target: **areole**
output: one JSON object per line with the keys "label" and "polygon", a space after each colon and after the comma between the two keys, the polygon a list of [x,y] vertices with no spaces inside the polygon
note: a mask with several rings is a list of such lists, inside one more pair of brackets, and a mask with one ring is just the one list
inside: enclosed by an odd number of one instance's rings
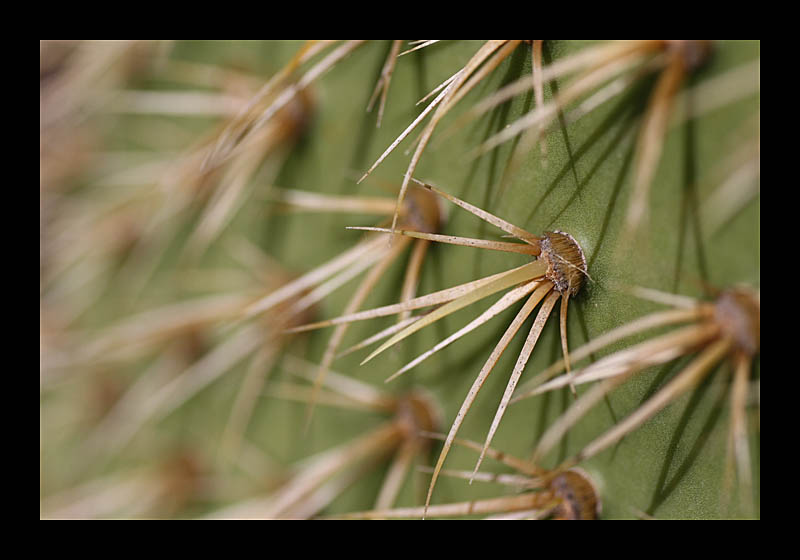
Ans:
{"label": "areole", "polygon": [[584,254],[579,244],[570,234],[560,231],[544,232],[544,237],[540,243],[541,251],[541,258],[547,263],[548,269],[545,276],[554,284],[555,290],[563,294],[575,295],[581,287],[587,274],[587,266]]}

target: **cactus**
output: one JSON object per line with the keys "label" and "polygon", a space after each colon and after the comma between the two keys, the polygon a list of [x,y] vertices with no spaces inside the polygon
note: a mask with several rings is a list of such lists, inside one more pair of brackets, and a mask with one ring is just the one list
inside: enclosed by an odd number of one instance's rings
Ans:
{"label": "cactus", "polygon": [[[356,288],[353,281],[330,293],[290,321],[278,306],[241,328],[237,322],[252,303],[353,248],[365,233],[346,227],[376,225],[369,212],[286,212],[279,195],[287,189],[348,197],[396,197],[414,149],[416,129],[361,182],[356,183],[421,111],[416,102],[462,67],[485,43],[478,41],[441,41],[396,58],[390,79],[379,83],[394,41],[328,45],[268,41],[117,45],[101,73],[75,102],[81,119],[44,119],[58,113],[42,94],[40,462],[41,517],[197,517],[275,492],[305,459],[371,432],[385,420],[381,413],[318,404],[309,423],[307,403],[278,397],[276,388],[297,382],[286,363],[297,357],[321,364],[331,332],[282,333],[291,326],[341,315]],[[755,41],[714,41],[708,60],[685,75],[668,112],[667,131],[649,186],[645,215],[631,236],[628,221],[638,162],[637,136],[660,73],[641,73],[603,102],[585,103],[601,86],[556,111],[532,150],[527,136],[479,153],[479,147],[533,108],[570,90],[570,79],[558,79],[522,93],[473,120],[465,117],[469,109],[502,87],[532,73],[532,46],[523,41],[451,108],[431,136],[412,175],[531,232],[566,231],[582,246],[589,271],[584,287],[570,300],[569,349],[664,307],[631,291],[633,286],[710,300],[713,289],[760,285],[759,132],[759,43]],[[606,519],[642,517],[698,519],[759,518],[759,360],[756,355],[750,379],[748,417],[754,486],[751,496],[743,496],[725,480],[731,374],[725,366],[612,447],[580,465],[597,485]],[[457,311],[361,366],[368,348],[334,360],[329,368],[396,396],[421,387],[440,405],[444,434],[494,345],[518,310],[519,303],[388,384],[384,379],[475,317],[475,311]],[[554,468],[641,404],[687,363],[684,358],[633,377],[582,418],[543,460],[542,469]],[[433,243],[422,261],[417,294],[426,294],[525,264],[527,256]],[[269,79],[289,67],[299,76],[330,53],[347,48],[327,69],[310,79],[297,114],[290,111],[272,136],[238,124],[234,117]],[[568,387],[510,405],[491,446],[527,459],[550,424],[575,401]],[[483,441],[525,338],[518,335],[501,358],[462,425],[459,437]],[[389,461],[352,473],[350,482],[321,512],[331,516],[372,509]],[[562,357],[561,330],[555,316],[548,320],[521,379],[522,384]],[[137,338],[118,326],[139,312],[171,305],[149,354],[136,349]],[[432,503],[454,503],[498,496],[491,484],[441,476]],[[396,303],[404,280],[405,256],[390,265],[360,309]],[[464,211],[450,211],[442,234],[505,241],[494,229]],[[94,215],[107,218],[71,267],[58,260],[70,250],[68,226]],[[120,439],[112,445],[98,430],[114,408],[125,419],[123,394],[136,403],[141,425],[132,433],[107,428]],[[50,59],[55,44],[41,43],[42,92],[56,81],[79,51]],[[539,45],[544,67],[595,45],[592,41],[546,41]],[[412,472],[394,503],[409,508],[423,505],[430,473]],[[397,322],[396,316],[351,324],[341,350]],[[180,375],[216,351],[206,384],[181,388]],[[230,429],[233,406],[248,410],[235,451],[219,452]],[[475,453],[454,446],[445,468],[472,471]],[[102,172],[118,154],[133,179],[129,187]],[[75,149],[74,168],[59,169],[50,146]],[[137,189],[142,196],[113,209],[115,189]],[[651,335],[615,342],[592,359],[629,347]],[[96,497],[108,508],[80,509],[72,496]],[[189,321],[178,339],[169,329],[169,318]],[[224,95],[171,98],[157,95],[175,91]],[[432,466],[440,449],[438,441],[419,464]],[[481,470],[512,471],[487,457]],[[133,487],[147,504],[124,500]],[[78,47],[91,54],[105,45],[89,42]],[[157,180],[165,193],[185,193],[159,199]],[[163,102],[172,114],[155,114]],[[492,301],[472,304],[482,312]],[[191,306],[200,294],[209,300]]]}

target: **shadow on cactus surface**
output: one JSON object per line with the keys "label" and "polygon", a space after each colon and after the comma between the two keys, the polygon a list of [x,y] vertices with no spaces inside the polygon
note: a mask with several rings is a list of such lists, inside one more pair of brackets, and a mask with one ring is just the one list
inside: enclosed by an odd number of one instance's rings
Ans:
{"label": "shadow on cactus surface", "polygon": [[[374,215],[323,211],[313,215],[284,212],[275,203],[277,189],[356,197],[394,197],[407,171],[418,127],[360,183],[356,183],[431,100],[415,104],[459,70],[485,45],[485,41],[439,41],[396,58],[385,92],[375,88],[397,43],[388,41],[318,44],[276,41],[65,44],[45,41],[40,44],[40,240],[40,517],[198,517],[288,488],[295,464],[375,431],[387,418],[375,412],[318,406],[306,428],[307,403],[271,398],[273,385],[293,381],[283,362],[295,356],[320,365],[331,332],[277,334],[237,361],[226,350],[241,330],[323,320],[342,315],[360,280],[353,278],[296,317],[269,313],[251,325],[237,311],[354,247],[364,235],[346,227],[375,224]],[[566,231],[583,247],[590,278],[569,304],[569,349],[575,349],[613,329],[665,308],[662,304],[629,295],[632,286],[708,300],[715,290],[740,285],[760,288],[760,42],[715,41],[707,61],[685,77],[671,108],[662,149],[649,186],[646,215],[631,243],[622,244],[638,160],[637,138],[659,76],[655,73],[600,84],[563,107],[552,101],[570,90],[572,75],[532,86],[474,118],[464,116],[494,92],[532,75],[533,45],[522,41],[438,122],[413,175],[531,232]],[[725,489],[730,379],[725,365],[617,443],[580,465],[596,486],[603,503],[602,518],[718,519],[760,517],[759,355],[755,356],[749,381],[746,419],[752,460],[753,497]],[[448,316],[362,366],[367,348],[336,357],[331,369],[396,396],[423,387],[441,407],[445,433],[490,351],[521,306],[521,301],[387,385],[383,380],[492,305],[483,301]],[[687,357],[640,372],[595,406],[548,453],[540,467],[551,470],[626,417],[688,365]],[[124,446],[98,446],[87,456],[87,440],[124,396],[139,394],[141,406],[157,406],[148,398],[217,350],[207,382],[166,413],[148,418]],[[427,294],[524,265],[529,256],[434,244],[427,251],[416,293]],[[576,401],[566,386],[510,406],[491,447],[528,460],[548,427]],[[135,315],[201,299],[217,303],[142,349],[122,340],[120,352],[87,362],[85,348]],[[302,83],[307,111],[273,151],[253,127],[230,127],[273,76],[288,68],[274,98]],[[458,437],[482,442],[523,342],[518,336],[496,365],[460,429]],[[331,517],[373,509],[388,467],[357,471],[319,513]],[[476,157],[476,149],[541,104],[538,96],[555,111],[538,145],[510,164],[523,139],[511,140]],[[166,181],[176,161],[186,161],[223,137],[223,130],[239,147],[201,182]],[[558,317],[548,320],[519,382],[524,383],[562,358]],[[431,505],[487,499],[501,495],[492,485],[441,476]],[[403,286],[407,257],[394,261],[360,306],[364,310],[397,302]],[[440,234],[509,241],[464,212],[450,212]],[[539,45],[544,69],[599,44],[595,42],[545,41]],[[430,472],[408,476],[393,504],[409,508],[424,505]],[[351,325],[340,344],[341,351],[398,322],[397,315]],[[616,342],[588,357],[582,366],[667,332],[659,329]],[[454,446],[446,469],[472,471],[475,452]],[[231,453],[230,422],[247,393],[248,418],[238,420],[238,444]],[[165,201],[181,209],[160,222]],[[177,186],[195,188],[185,200]],[[430,467],[442,447],[432,446]]]}

